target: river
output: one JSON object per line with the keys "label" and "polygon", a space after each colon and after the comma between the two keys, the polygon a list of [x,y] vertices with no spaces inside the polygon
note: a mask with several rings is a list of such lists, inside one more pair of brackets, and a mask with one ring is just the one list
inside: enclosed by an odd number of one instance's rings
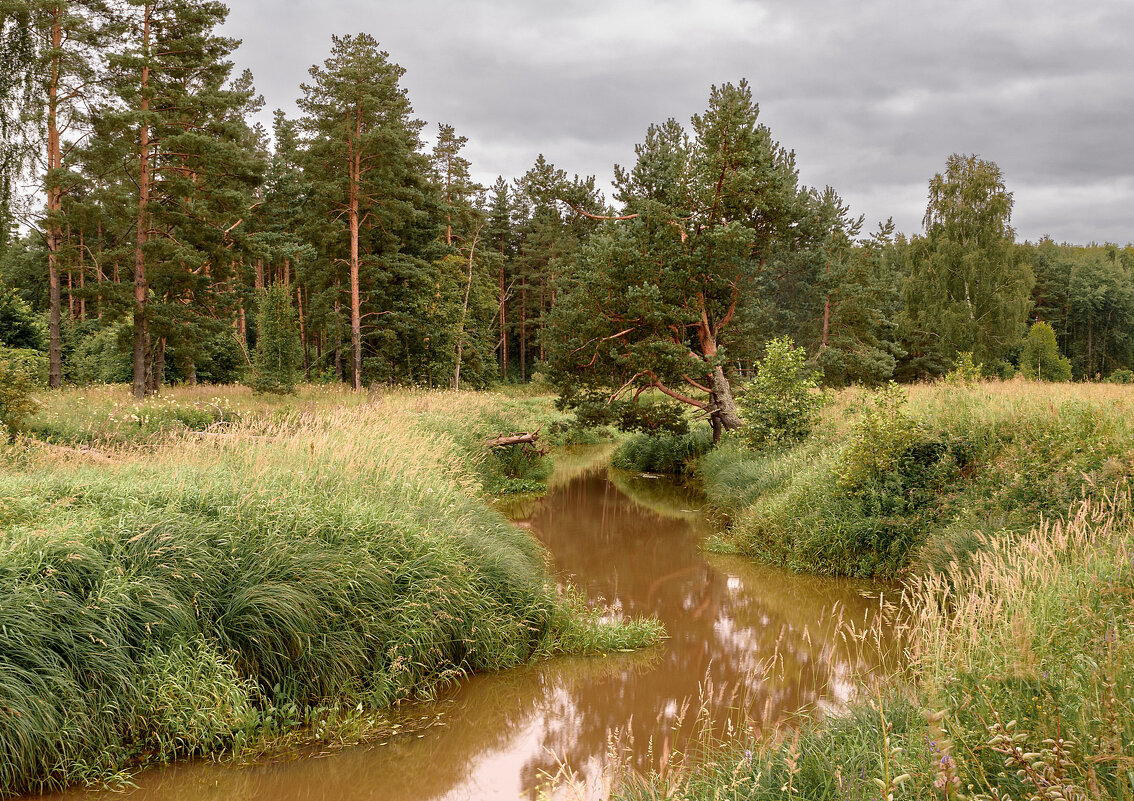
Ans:
{"label": "river", "polygon": [[[848,634],[847,621],[869,629],[879,610],[881,590],[866,584],[800,576],[757,565],[746,559],[708,555],[699,548],[710,527],[694,496],[664,479],[609,471],[602,463],[557,476],[547,496],[512,510],[552,554],[554,573],[625,616],[656,616],[665,625],[670,639],[647,652],[555,660],[500,673],[470,677],[437,701],[405,705],[394,713],[407,733],[373,744],[314,758],[295,759],[242,768],[212,763],[182,764],[150,771],[137,778],[138,790],[106,797],[136,801],[332,801],[447,801],[555,798],[602,798],[612,761],[642,771],[672,765],[675,752],[692,752],[698,737],[743,726],[759,731],[805,710],[835,710],[851,696],[861,675],[885,669],[886,638],[857,640]],[[58,798],[90,798],[101,794],[69,793]],[[549,779],[559,775],[558,790],[551,790]]]}

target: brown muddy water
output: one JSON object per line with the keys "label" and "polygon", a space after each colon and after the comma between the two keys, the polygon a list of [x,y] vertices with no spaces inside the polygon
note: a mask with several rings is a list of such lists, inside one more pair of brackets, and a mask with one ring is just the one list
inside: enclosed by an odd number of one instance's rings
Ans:
{"label": "brown muddy water", "polygon": [[[857,639],[848,633],[848,620],[861,630],[872,625],[880,605],[880,591],[868,585],[798,576],[756,565],[748,560],[707,555],[698,547],[710,529],[693,496],[662,479],[631,476],[598,466],[559,480],[545,498],[512,511],[550,550],[557,575],[627,616],[656,616],[664,623],[670,639],[647,652],[557,660],[501,673],[471,677],[436,702],[408,704],[397,711],[407,733],[384,742],[327,755],[242,768],[204,763],[179,765],[142,774],[137,790],[105,796],[140,801],[316,801],[442,801],[602,797],[612,752],[640,771],[655,768],[675,750],[687,749],[707,719],[719,733],[743,720],[754,729],[771,726],[804,709],[833,710],[852,696],[859,676],[885,670],[886,637]],[[549,776],[573,774],[572,786],[549,790]],[[59,798],[90,798],[97,794],[74,793]]]}

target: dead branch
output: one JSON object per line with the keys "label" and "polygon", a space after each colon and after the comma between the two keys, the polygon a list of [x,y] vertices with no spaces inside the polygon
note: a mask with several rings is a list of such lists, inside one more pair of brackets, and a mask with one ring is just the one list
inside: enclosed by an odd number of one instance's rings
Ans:
{"label": "dead branch", "polygon": [[503,435],[493,438],[487,439],[484,444],[488,447],[494,447],[528,443],[535,443],[538,439],[539,432],[542,427],[542,426],[531,432],[520,432]]}

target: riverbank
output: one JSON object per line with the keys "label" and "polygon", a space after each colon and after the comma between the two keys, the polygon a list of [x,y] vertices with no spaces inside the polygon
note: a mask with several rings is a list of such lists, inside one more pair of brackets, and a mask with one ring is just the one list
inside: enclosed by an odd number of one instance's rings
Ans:
{"label": "riverbank", "polygon": [[501,669],[541,656],[643,646],[658,640],[660,627],[650,621],[613,624],[558,593],[547,575],[543,548],[487,505],[486,497],[513,482],[535,482],[549,470],[537,455],[496,459],[482,444],[489,436],[551,424],[557,418],[546,400],[494,395],[397,391],[378,396],[308,388],[297,398],[266,403],[245,391],[211,388],[180,390],[137,406],[119,389],[72,390],[50,396],[29,427],[39,439],[18,441],[0,453],[0,692],[0,786],[6,794],[104,780],[145,765],[193,756],[239,754],[283,740],[341,741],[366,734],[375,712],[402,698],[422,696],[466,672]]}
{"label": "riverbank", "polygon": [[621,777],[613,798],[629,800],[664,797],[692,801],[707,799],[842,801],[850,799],[1016,799],[1047,798],[1116,801],[1134,798],[1134,572],[1134,535],[1129,494],[1106,501],[1083,503],[1067,521],[1042,525],[1014,541],[989,538],[968,569],[917,579],[907,589],[899,613],[908,627],[907,670],[834,717],[805,717],[773,739],[757,739],[743,733],[705,744],[695,759],[675,759],[673,768],[647,775],[629,773]]}
{"label": "riverbank", "polygon": [[714,545],[802,572],[902,577],[903,593],[893,612],[905,630],[904,672],[861,696],[842,715],[807,717],[770,740],[739,734],[706,745],[696,759],[676,760],[669,771],[624,776],[614,797],[702,799],[991,799],[1051,798],[1116,800],[1134,798],[1134,529],[1130,500],[1134,461],[1134,397],[1124,387],[1015,383],[945,383],[871,395],[860,389],[838,393],[810,440],[788,450],[759,454],[728,444],[700,460],[700,476],[712,503],[732,516],[732,528]]}
{"label": "riverbank", "polygon": [[837,393],[811,437],[794,447],[757,453],[733,442],[708,453],[696,465],[710,503],[732,516],[732,526],[713,546],[801,572],[892,579],[911,573],[946,572],[955,561],[964,564],[982,545],[981,535],[1007,536],[1024,534],[1042,520],[1066,517],[1082,500],[1103,498],[1134,484],[1134,392],[1117,385],[1048,384],[1022,381],[982,383],[946,382],[876,391],[855,388]]}

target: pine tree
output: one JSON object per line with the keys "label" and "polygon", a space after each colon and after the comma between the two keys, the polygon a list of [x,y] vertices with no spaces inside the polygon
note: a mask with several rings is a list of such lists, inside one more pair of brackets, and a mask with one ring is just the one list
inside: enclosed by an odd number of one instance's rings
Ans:
{"label": "pine tree", "polygon": [[235,243],[251,202],[250,191],[261,179],[263,165],[244,117],[259,106],[248,73],[230,81],[232,64],[227,58],[238,42],[214,33],[228,13],[222,3],[205,0],[130,0],[125,48],[111,58],[111,85],[118,102],[102,111],[102,122],[115,147],[132,149],[137,170],[122,178],[136,185],[135,212],[133,324],[134,344],[133,391],[137,398],[156,390],[162,379],[167,340],[184,331],[215,329],[217,321],[227,316],[219,306],[226,300]]}
{"label": "pine tree", "polygon": [[769,259],[792,246],[792,223],[798,220],[800,201],[793,155],[778,145],[757,118],[759,112],[746,83],[713,88],[706,112],[692,119],[692,138],[673,120],[650,128],[632,170],[617,169],[618,197],[625,206],[585,248],[553,316],[557,338],[552,349],[553,373],[566,403],[578,407],[606,405],[629,392],[632,398],[649,388],[705,411],[713,423],[714,435],[741,425],[726,370],[737,317]]}
{"label": "pine tree", "polygon": [[49,387],[58,388],[62,384],[61,297],[61,273],[65,247],[64,232],[65,227],[64,198],[74,190],[80,180],[72,168],[74,142],[83,138],[86,121],[86,109],[94,100],[102,55],[117,27],[103,0],[32,0],[27,6],[36,55],[31,67],[35,88],[37,126],[42,134],[43,155],[42,170],[46,209],[42,224],[47,250],[49,301]]}
{"label": "pine tree", "polygon": [[303,85],[299,105],[305,116],[300,120],[307,137],[303,165],[312,186],[315,203],[331,212],[323,233],[324,248],[334,260],[348,265],[351,332],[351,384],[356,390],[362,387],[362,276],[366,233],[392,216],[413,215],[413,205],[402,192],[415,168],[421,123],[411,118],[412,110],[405,90],[398,85],[404,72],[369,34],[356,36],[332,37],[332,53],[323,65],[310,68],[312,83]]}

